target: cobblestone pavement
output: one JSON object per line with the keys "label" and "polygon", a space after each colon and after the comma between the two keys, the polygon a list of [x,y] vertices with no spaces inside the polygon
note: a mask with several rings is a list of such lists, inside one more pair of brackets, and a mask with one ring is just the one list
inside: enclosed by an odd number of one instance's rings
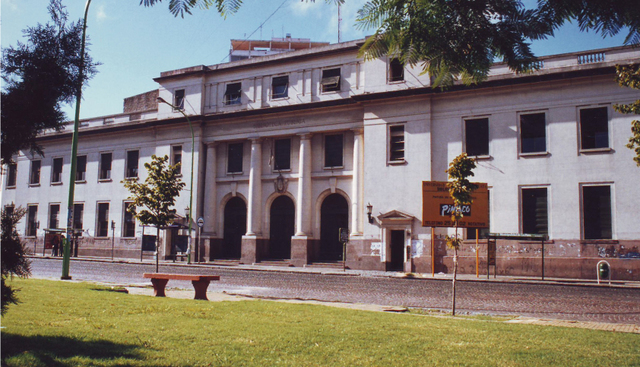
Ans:
{"label": "cobblestone pavement", "polygon": [[[316,300],[331,302],[365,303],[379,305],[412,307],[447,311],[451,306],[451,279],[411,279],[381,276],[385,274],[315,272],[244,269],[240,267],[213,266],[207,265],[192,266],[161,264],[159,272],[221,275],[221,282],[212,282],[208,291],[266,298]],[[523,282],[475,281],[459,280],[457,290],[457,312],[462,313],[498,315],[515,315],[535,318],[590,322],[640,325],[640,288],[591,286]],[[142,278],[143,272],[155,272],[155,264],[115,263],[100,261],[80,261],[73,259],[70,273],[75,281],[95,281],[125,285],[149,285],[148,280]],[[62,260],[34,258],[32,262],[33,277],[60,279]],[[167,286],[192,289],[191,283],[171,280]]]}

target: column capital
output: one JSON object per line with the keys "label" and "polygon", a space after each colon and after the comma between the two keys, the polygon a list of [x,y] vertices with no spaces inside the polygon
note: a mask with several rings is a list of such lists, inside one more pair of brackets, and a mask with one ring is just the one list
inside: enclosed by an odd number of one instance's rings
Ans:
{"label": "column capital", "polygon": [[302,140],[310,140],[313,134],[309,132],[304,132],[306,133],[301,133],[297,134],[301,139]]}
{"label": "column capital", "polygon": [[213,148],[220,144],[219,143],[218,141],[214,141],[212,142],[207,142],[204,144],[208,147],[206,148]]}
{"label": "column capital", "polygon": [[354,133],[356,135],[362,135],[364,132],[364,128],[362,127],[358,127],[351,129]]}
{"label": "column capital", "polygon": [[252,145],[255,144],[260,144],[262,142],[263,138],[261,137],[249,137],[248,140],[250,140]]}

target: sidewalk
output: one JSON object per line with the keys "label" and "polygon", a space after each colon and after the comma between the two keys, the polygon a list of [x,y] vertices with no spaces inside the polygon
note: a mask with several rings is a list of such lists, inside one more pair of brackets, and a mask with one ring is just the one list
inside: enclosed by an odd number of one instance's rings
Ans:
{"label": "sidewalk", "polygon": [[[396,278],[411,279],[442,280],[451,281],[453,274],[438,273],[434,274],[428,273],[411,273],[369,270],[361,270],[334,268],[309,266],[299,267],[257,264],[239,264],[208,262],[189,264],[185,261],[160,260],[159,264],[163,266],[201,268],[229,268],[252,271],[267,271],[291,273],[304,273],[329,275]],[[485,282],[518,283],[529,284],[563,285],[621,288],[640,288],[640,281],[611,280],[610,285],[608,280],[601,280],[600,284],[594,279],[576,279],[545,277],[543,281],[540,277],[508,276],[501,275],[493,276],[469,274],[458,274],[456,279],[462,281]],[[142,260],[129,258],[116,258],[92,257],[85,256],[81,257],[72,257],[70,261],[87,261],[154,265],[155,260],[149,259]],[[35,258],[56,258],[50,256],[30,255]]]}

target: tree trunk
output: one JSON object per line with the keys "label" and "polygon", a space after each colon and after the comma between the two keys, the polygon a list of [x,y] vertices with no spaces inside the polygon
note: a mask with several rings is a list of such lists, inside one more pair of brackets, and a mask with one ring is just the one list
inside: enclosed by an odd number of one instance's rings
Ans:
{"label": "tree trunk", "polygon": [[452,292],[452,316],[455,316],[456,306],[456,280],[457,276],[458,258],[458,242],[457,244],[458,236],[458,223],[456,220],[456,224],[455,235],[456,245],[454,248],[453,269]]}
{"label": "tree trunk", "polygon": [[156,256],[156,273],[160,272],[159,271],[159,256],[160,256],[159,252],[159,248],[160,236],[159,238],[160,229],[158,225],[157,227],[156,246],[155,250]]}

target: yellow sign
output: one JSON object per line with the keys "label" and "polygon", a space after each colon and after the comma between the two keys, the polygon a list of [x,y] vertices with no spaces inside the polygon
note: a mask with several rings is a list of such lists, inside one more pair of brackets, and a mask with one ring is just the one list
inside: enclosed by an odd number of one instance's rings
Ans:
{"label": "yellow sign", "polygon": [[[422,226],[427,227],[454,227],[456,223],[451,220],[451,215],[455,208],[453,200],[450,196],[447,186],[447,182],[423,181],[423,213]],[[475,183],[480,186],[472,195],[473,201],[471,205],[465,205],[461,208],[463,217],[458,223],[458,227],[465,228],[489,228],[489,217],[488,202],[489,200],[488,187],[486,183]]]}

